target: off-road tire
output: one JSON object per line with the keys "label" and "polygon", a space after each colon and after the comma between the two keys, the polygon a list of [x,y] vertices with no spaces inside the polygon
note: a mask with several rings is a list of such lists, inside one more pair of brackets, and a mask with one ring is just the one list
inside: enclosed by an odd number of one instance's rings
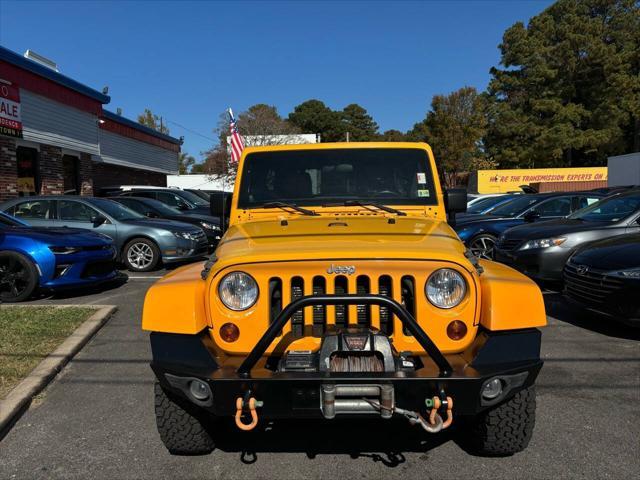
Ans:
{"label": "off-road tire", "polygon": [[519,392],[509,400],[490,410],[476,417],[471,427],[471,436],[469,440],[469,446],[473,453],[486,456],[506,456],[515,454],[525,449],[530,441],[533,432],[535,421],[536,398],[534,385]]}
{"label": "off-road tire", "polygon": [[165,392],[158,382],[155,382],[155,409],[157,428],[162,441],[170,453],[180,455],[198,455],[210,453],[214,448],[214,441],[204,425],[205,421],[202,415],[194,405],[189,404],[187,400],[183,400]]}

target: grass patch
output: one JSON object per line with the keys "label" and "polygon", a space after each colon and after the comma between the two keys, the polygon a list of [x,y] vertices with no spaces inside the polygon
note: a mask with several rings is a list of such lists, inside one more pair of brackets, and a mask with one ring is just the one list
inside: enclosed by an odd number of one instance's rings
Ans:
{"label": "grass patch", "polygon": [[93,314],[96,310],[92,308],[70,307],[54,307],[50,306],[36,307],[7,306],[3,305],[0,308],[0,399],[2,399],[48,355],[54,350],[81,324]]}

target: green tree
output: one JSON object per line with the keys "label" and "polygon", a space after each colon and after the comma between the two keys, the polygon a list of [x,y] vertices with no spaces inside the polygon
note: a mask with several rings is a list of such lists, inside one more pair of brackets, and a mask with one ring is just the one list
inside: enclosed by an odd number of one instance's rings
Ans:
{"label": "green tree", "polygon": [[328,142],[340,141],[344,139],[344,130],[340,114],[332,110],[319,100],[311,99],[297,105],[288,117],[288,121],[299,128],[302,133],[321,134],[321,141]]}
{"label": "green tree", "polygon": [[604,163],[607,156],[640,150],[640,4],[634,0],[559,0],[525,25],[519,22],[506,31],[500,46],[502,68],[493,68],[488,93],[490,103],[488,114],[490,127],[485,140],[489,156],[503,167],[516,166],[533,167],[600,165]]}
{"label": "green tree", "polygon": [[458,174],[475,168],[483,160],[482,139],[486,131],[487,124],[485,112],[485,100],[473,87],[464,87],[448,95],[437,95],[433,97],[430,110],[425,119],[414,127],[407,136],[415,141],[427,141],[431,146],[442,176],[447,186],[455,185]]}
{"label": "green tree", "polygon": [[179,174],[186,174],[190,172],[194,167],[196,162],[194,157],[185,152],[180,152],[178,158]]}
{"label": "green tree", "polygon": [[403,132],[394,129],[390,129],[382,133],[379,137],[379,141],[390,142],[402,142],[407,140],[406,136]]}
{"label": "green tree", "polygon": [[378,125],[368,113],[366,109],[357,104],[350,104],[344,108],[341,113],[341,117],[344,131],[349,133],[349,137],[350,141],[370,141],[375,139],[378,135]]}
{"label": "green tree", "polygon": [[148,127],[157,131],[164,134],[169,134],[169,130],[166,126],[161,117],[157,115],[153,114],[151,110],[145,108],[144,113],[138,115],[138,123]]}

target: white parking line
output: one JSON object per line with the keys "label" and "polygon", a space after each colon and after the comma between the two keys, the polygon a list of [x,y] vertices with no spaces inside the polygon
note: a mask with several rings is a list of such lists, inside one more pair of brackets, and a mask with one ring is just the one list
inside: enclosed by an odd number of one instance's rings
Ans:
{"label": "white parking line", "polygon": [[128,279],[158,279],[163,278],[163,276],[128,276]]}

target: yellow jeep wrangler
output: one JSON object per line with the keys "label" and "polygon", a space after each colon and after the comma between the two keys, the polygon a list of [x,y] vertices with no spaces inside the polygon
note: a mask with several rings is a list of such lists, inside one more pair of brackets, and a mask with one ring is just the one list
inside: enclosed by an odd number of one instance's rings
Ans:
{"label": "yellow jeep wrangler", "polygon": [[509,455],[526,448],[534,426],[535,404],[534,382],[541,368],[539,329],[547,323],[541,292],[530,279],[503,265],[473,257],[446,221],[466,209],[466,192],[459,190],[442,191],[430,146],[420,143],[343,143],[246,148],[239,163],[235,189],[227,211],[223,197],[212,196],[212,212],[229,216],[229,227],[209,262],[178,268],[159,281],[147,292],[141,327],[151,332],[152,368],[156,376],[155,403],[158,431],[169,452],[185,454],[206,453],[214,449],[218,421],[227,418],[243,430],[251,430],[268,418],[323,418],[341,428],[337,418],[368,417],[372,422],[402,416],[413,426],[433,434],[455,425],[463,441],[478,454]]}

